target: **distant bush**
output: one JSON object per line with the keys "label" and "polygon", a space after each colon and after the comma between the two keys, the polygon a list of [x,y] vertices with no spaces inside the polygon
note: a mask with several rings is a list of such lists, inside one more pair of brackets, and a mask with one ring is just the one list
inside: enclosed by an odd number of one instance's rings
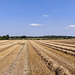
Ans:
{"label": "distant bush", "polygon": [[0,40],[8,40],[9,39],[9,35],[3,35],[5,36],[0,36]]}
{"label": "distant bush", "polygon": [[75,38],[75,36],[57,36],[53,35],[49,36],[51,35],[45,36],[24,36],[26,35],[20,36],[11,36],[11,37],[8,35],[3,35],[5,36],[0,36],[0,40],[4,40],[13,39],[24,39],[37,40],[42,40],[46,39],[44,40],[55,39],[70,39]]}

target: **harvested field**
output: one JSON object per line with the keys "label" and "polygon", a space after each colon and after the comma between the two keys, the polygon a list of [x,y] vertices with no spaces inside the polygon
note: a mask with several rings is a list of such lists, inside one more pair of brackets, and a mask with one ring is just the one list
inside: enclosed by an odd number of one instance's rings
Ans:
{"label": "harvested field", "polygon": [[75,75],[75,44],[74,39],[70,39],[72,40],[0,40],[0,75]]}

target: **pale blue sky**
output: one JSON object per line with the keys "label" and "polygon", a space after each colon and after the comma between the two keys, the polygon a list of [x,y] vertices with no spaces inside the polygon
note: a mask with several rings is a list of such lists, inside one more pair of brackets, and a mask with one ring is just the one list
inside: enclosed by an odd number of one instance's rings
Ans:
{"label": "pale blue sky", "polygon": [[5,34],[14,35],[26,35],[30,36],[34,35],[32,36],[45,35],[68,35],[75,36],[75,0],[0,0],[0,35],[7,35]]}

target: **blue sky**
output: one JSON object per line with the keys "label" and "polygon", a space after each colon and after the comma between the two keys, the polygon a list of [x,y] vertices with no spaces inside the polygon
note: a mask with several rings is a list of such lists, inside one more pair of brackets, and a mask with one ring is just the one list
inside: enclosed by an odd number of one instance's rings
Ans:
{"label": "blue sky", "polygon": [[29,36],[48,35],[64,35],[75,36],[75,0],[0,0],[0,35],[4,35],[8,34],[12,36],[13,35],[25,35]]}

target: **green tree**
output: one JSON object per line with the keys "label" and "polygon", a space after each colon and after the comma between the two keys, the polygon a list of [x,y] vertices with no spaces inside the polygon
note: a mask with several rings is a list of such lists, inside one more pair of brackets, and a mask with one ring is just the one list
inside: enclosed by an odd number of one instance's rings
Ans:
{"label": "green tree", "polygon": [[2,36],[3,41],[4,40],[8,40],[9,39],[9,35],[4,36],[6,35]]}
{"label": "green tree", "polygon": [[21,36],[22,39],[27,37],[25,36]]}
{"label": "green tree", "polygon": [[9,39],[9,35],[6,35],[6,39],[8,40]]}
{"label": "green tree", "polygon": [[2,40],[2,37],[0,35],[0,40]]}

